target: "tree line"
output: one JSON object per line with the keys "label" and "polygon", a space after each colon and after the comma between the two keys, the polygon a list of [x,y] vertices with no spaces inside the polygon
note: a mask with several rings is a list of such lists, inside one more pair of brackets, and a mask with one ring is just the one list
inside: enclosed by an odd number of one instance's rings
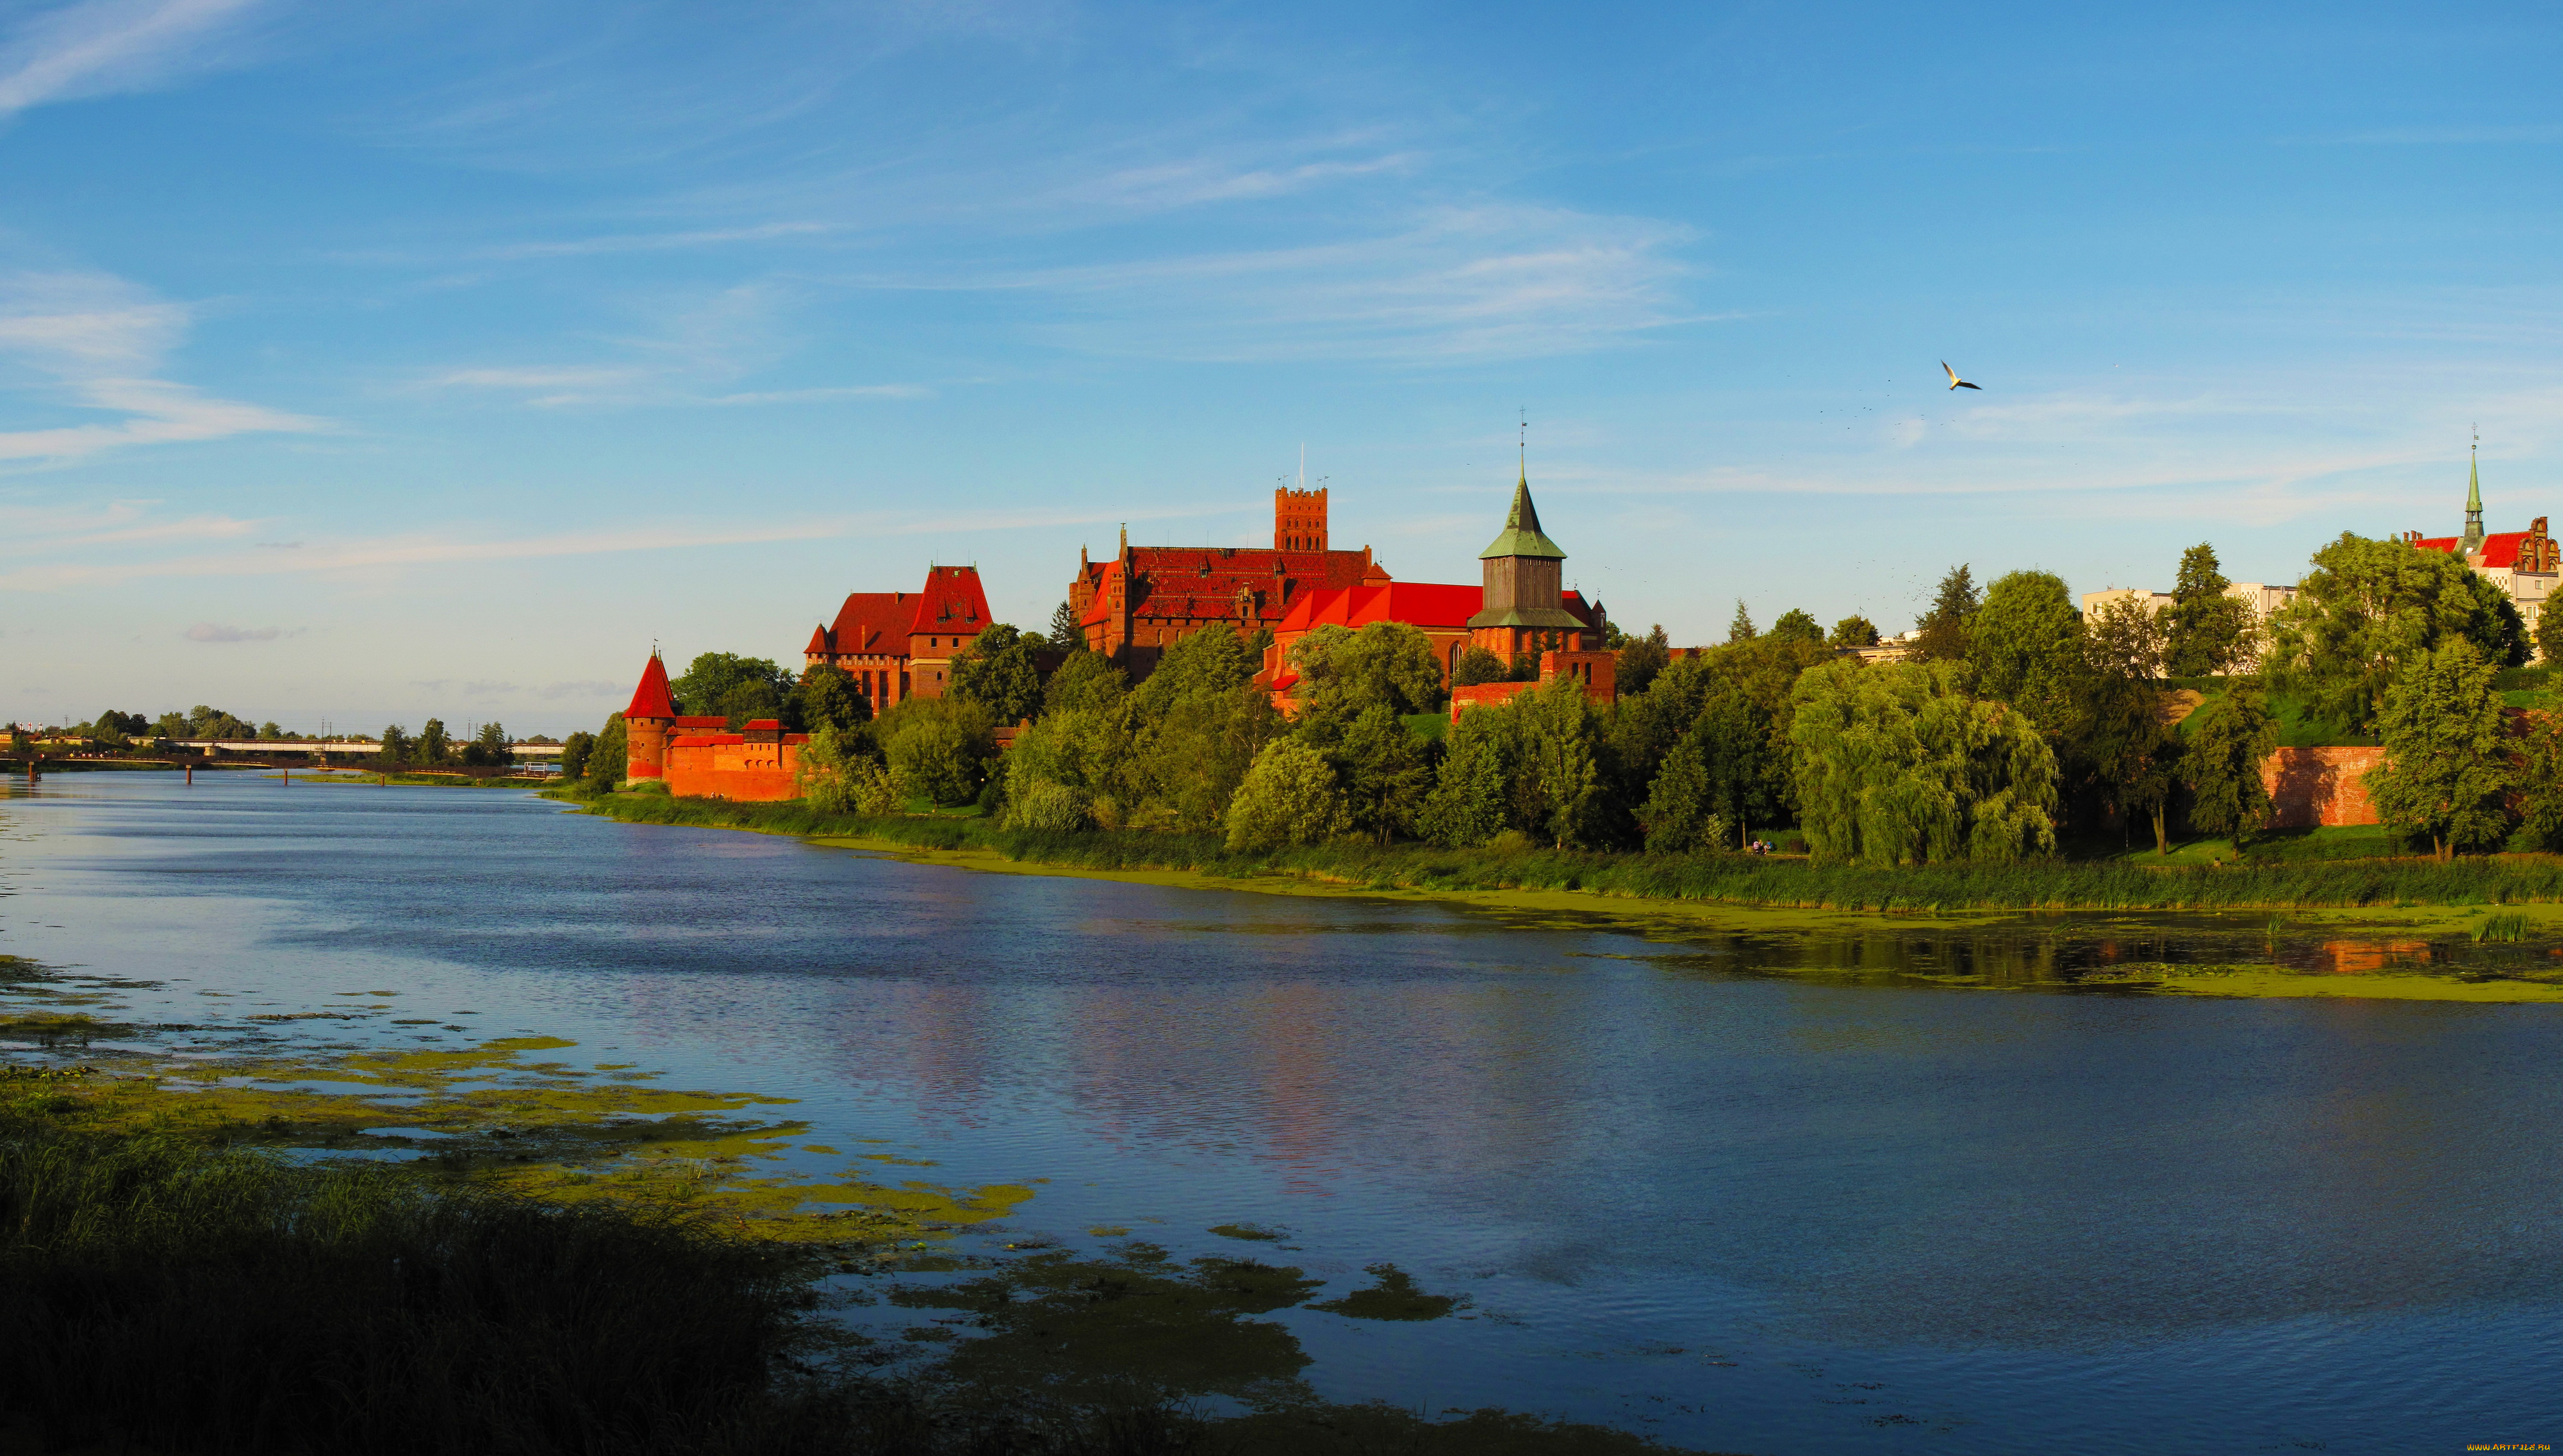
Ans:
{"label": "tree line", "polygon": [[[776,718],[813,736],[800,761],[813,803],[866,814],[974,803],[1009,827],[1064,833],[1106,827],[1221,834],[1240,849],[1346,839],[1694,852],[1742,847],[1760,830],[1795,824],[1816,857],[1890,865],[2015,858],[2057,852],[2061,835],[2138,824],[2164,852],[2176,828],[2245,842],[2270,814],[2264,769],[2286,714],[2389,750],[2369,789],[2386,819],[2448,853],[2525,830],[2563,844],[2563,738],[2505,719],[2495,678],[2536,648],[2507,596],[2452,556],[2346,535],[2315,553],[2295,602],[2266,620],[2228,590],[2212,547],[2185,552],[2169,604],[2118,600],[2085,617],[2055,574],[2016,570],[1979,589],[1965,564],[1944,577],[1902,661],[1868,663],[1846,650],[1877,643],[1876,627],[1855,616],[1827,631],[1801,610],[1760,631],[1740,604],[1723,644],[1676,654],[1660,627],[1640,637],[1615,634],[1621,695],[1602,705],[1563,679],[1441,724],[1444,680],[1424,633],[1398,624],[1321,628],[1292,644],[1300,712],[1285,719],[1252,682],[1269,639],[1209,629],[1168,644],[1154,673],[1138,683],[1084,646],[1064,606],[1050,637],[992,625],[956,659],[947,696],[906,701],[876,717],[843,673],[823,665],[794,676],[771,661],[708,652],[671,683],[682,712]],[[602,792],[623,773],[620,717],[595,735],[574,735],[566,767]],[[1453,681],[1501,680],[1507,671],[1471,655]],[[997,729],[1024,725],[1000,756]]]}

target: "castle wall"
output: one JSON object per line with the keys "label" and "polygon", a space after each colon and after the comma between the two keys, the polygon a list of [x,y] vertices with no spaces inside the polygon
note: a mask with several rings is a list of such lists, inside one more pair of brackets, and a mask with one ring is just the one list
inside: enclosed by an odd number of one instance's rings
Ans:
{"label": "castle wall", "polygon": [[2277,748],[2263,765],[2263,777],[2273,805],[2266,827],[2276,828],[2375,824],[2381,821],[2360,778],[2385,760],[2385,749],[2375,747]]}
{"label": "castle wall", "polygon": [[688,734],[673,741],[668,750],[664,777],[672,796],[713,798],[742,802],[775,802],[800,798],[796,766],[800,746],[807,742],[807,735],[785,735],[780,742],[755,741],[742,734]]}

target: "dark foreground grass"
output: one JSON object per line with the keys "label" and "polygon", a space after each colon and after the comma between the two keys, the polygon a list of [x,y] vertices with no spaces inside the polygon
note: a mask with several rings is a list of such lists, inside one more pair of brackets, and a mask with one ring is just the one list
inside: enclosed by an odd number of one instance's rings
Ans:
{"label": "dark foreground grass", "polygon": [[772,832],[865,838],[934,849],[987,849],[1015,861],[1098,871],[1176,870],[1239,878],[1271,873],[1295,874],[1365,887],[1431,890],[1576,890],[1653,899],[1840,910],[2182,910],[2469,905],[2563,901],[2563,858],[2518,855],[2462,858],[2446,864],[2415,858],[2257,861],[2157,866],[2123,860],[2045,860],[1884,868],[1739,855],[1538,850],[1524,852],[1331,844],[1256,853],[1231,852],[1218,837],[1125,830],[1065,834],[1000,829],[985,822],[829,815],[797,802],[754,804],[620,794],[583,802],[599,813],[638,822],[754,828]]}
{"label": "dark foreground grass", "polygon": [[166,1134],[116,1135],[78,1125],[79,1089],[13,1069],[0,1093],[0,1450],[284,1456],[357,1452],[386,1456],[1171,1456],[1175,1453],[1637,1453],[1664,1449],[1630,1434],[1495,1411],[1436,1422],[1382,1405],[1306,1406],[1208,1420],[1133,1383],[1131,1397],[1076,1402],[864,1375],[856,1341],[826,1319],[824,1250],[740,1238],[682,1212],[596,1202],[565,1208],[440,1183],[414,1168],[308,1165]]}

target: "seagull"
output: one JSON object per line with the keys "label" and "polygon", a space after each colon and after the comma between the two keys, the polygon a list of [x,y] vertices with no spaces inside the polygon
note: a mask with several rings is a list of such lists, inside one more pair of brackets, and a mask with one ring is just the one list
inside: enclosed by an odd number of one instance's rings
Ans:
{"label": "seagull", "polygon": [[1980,386],[1961,380],[1950,367],[1943,360],[1943,369],[1947,374],[1950,382],[1949,389],[1953,391],[1958,388],[1965,388],[1973,390],[1979,390]]}

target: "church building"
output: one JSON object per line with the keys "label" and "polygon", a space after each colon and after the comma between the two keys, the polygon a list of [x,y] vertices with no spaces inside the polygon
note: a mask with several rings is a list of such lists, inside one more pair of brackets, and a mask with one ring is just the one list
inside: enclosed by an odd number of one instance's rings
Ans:
{"label": "church building", "polygon": [[[1431,643],[1447,689],[1461,659],[1472,646],[1487,648],[1511,667],[1537,666],[1543,681],[1563,670],[1593,684],[1599,671],[1599,697],[1610,697],[1613,655],[1604,649],[1608,621],[1603,607],[1560,585],[1565,553],[1542,533],[1523,472],[1503,529],[1480,556],[1481,583],[1472,586],[1388,581],[1385,572],[1356,586],[1308,592],[1279,623],[1258,681],[1273,691],[1276,707],[1295,715],[1297,675],[1288,665],[1289,647],[1310,632],[1329,625],[1355,630],[1377,621],[1418,627]],[[1489,701],[1531,685],[1521,682],[1482,686],[1501,689]],[[1487,699],[1480,688],[1462,690]]]}
{"label": "church building", "polygon": [[2433,538],[2408,530],[2402,539],[2415,548],[2453,553],[2505,593],[2517,610],[2532,636],[2547,601],[2563,578],[2563,548],[2549,535],[2547,517],[2536,517],[2525,531],[2486,534],[2483,527],[2483,510],[2479,488],[2478,460],[2470,463],[2464,535]]}
{"label": "church building", "polygon": [[1131,546],[1124,528],[1115,557],[1095,562],[1081,549],[1081,565],[1068,597],[1090,649],[1103,654],[1137,681],[1152,671],[1164,646],[1205,627],[1222,626],[1248,637],[1279,624],[1311,593],[1389,582],[1388,574],[1373,562],[1368,547],[1356,552],[1329,549],[1327,489],[1299,490],[1276,489],[1274,548]]}

